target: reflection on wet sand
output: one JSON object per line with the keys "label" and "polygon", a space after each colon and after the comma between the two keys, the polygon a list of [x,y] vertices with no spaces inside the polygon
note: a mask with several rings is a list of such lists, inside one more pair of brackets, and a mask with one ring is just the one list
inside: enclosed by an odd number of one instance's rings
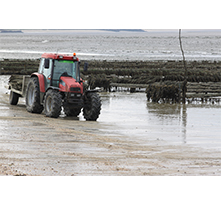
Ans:
{"label": "reflection on wet sand", "polygon": [[[221,113],[220,109],[221,107],[220,103],[215,105],[210,103],[200,104],[185,104],[187,105],[179,104],[157,104],[147,103],[147,109],[149,113],[153,115],[158,123],[159,128],[164,128],[165,134],[164,132],[163,139],[173,143],[177,142],[199,146],[208,147],[213,147],[220,148],[221,144],[221,132],[220,127],[221,123],[221,119],[220,117]],[[171,128],[173,128],[168,135],[167,136],[167,131]]]}
{"label": "reflection on wet sand", "polygon": [[[197,146],[212,147],[218,148],[218,145],[221,145],[220,131],[219,126],[221,122],[220,116],[221,112],[220,113],[221,104],[212,105],[214,104],[185,104],[187,105],[179,104],[162,104],[147,102],[145,94],[141,93],[134,93],[134,94],[123,92],[118,92],[114,93],[102,93],[102,114],[98,121],[99,122],[113,125],[108,127],[102,131],[112,134],[118,133],[129,136],[132,138],[142,140],[145,142],[152,140],[162,140],[170,144],[189,144]],[[207,129],[208,121],[212,124]]]}
{"label": "reflection on wet sand", "polygon": [[180,127],[181,135],[182,139],[180,140],[184,143],[187,143],[186,135],[187,125],[187,106],[183,104],[158,104],[152,103],[154,104],[147,104],[147,108],[150,111],[163,121],[167,121],[167,124],[171,124],[170,123],[177,126],[178,127]]}
{"label": "reflection on wet sand", "polygon": [[183,105],[181,105],[181,110],[180,111],[182,123],[182,131],[183,143],[186,143],[186,133],[187,119],[187,109],[185,104]]}
{"label": "reflection on wet sand", "polygon": [[[187,106],[182,104],[165,104],[151,103],[147,103],[147,109],[149,113],[149,114],[153,114],[153,116],[157,117],[158,121],[162,123],[158,125],[160,126],[158,127],[165,125],[164,127],[174,126],[174,130],[171,131],[171,139],[174,134],[176,131],[178,127],[179,129],[177,135],[182,137],[183,138],[179,140],[183,143],[187,143],[186,137],[187,115]],[[179,134],[180,132],[180,136]]]}

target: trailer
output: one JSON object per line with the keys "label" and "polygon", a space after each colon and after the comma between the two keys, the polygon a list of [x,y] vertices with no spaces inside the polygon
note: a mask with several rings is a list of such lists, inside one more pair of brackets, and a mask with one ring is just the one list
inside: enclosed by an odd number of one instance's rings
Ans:
{"label": "trailer", "polygon": [[19,97],[25,97],[26,95],[26,91],[28,83],[31,77],[32,76],[26,75],[11,75],[10,79],[9,80],[9,88],[7,88],[11,90],[10,92],[9,103],[12,105],[17,105],[18,101],[19,101]]}

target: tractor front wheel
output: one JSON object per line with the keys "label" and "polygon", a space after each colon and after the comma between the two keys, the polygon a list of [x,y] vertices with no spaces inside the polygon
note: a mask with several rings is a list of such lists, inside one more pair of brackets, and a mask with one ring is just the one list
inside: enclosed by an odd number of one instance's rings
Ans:
{"label": "tractor front wheel", "polygon": [[53,90],[51,89],[47,91],[44,99],[44,103],[45,115],[48,117],[56,118],[59,117],[61,111],[62,99],[61,95],[60,95],[59,91]]}
{"label": "tractor front wheel", "polygon": [[91,93],[87,93],[85,99],[85,104],[83,110],[83,115],[86,120],[92,121],[96,121],[99,116],[101,108],[101,104],[100,97],[97,93],[93,92]]}

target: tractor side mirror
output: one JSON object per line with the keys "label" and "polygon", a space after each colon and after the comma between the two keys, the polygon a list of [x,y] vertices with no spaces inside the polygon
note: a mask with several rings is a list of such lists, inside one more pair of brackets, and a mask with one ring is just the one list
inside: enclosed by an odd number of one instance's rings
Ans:
{"label": "tractor side mirror", "polygon": [[84,72],[87,72],[88,68],[88,63],[86,61],[84,64]]}
{"label": "tractor side mirror", "polygon": [[49,59],[45,59],[44,66],[45,69],[48,69],[49,67],[49,61],[50,63]]}

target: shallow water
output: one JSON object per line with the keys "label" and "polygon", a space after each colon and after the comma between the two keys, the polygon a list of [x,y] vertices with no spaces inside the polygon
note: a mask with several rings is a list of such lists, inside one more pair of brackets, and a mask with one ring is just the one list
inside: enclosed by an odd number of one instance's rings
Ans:
{"label": "shallow water", "polygon": [[196,146],[221,148],[221,104],[189,104],[185,105],[177,104],[159,104],[147,102],[145,93],[128,93],[122,92],[120,93],[111,93],[101,94],[102,98],[102,113],[98,121],[101,123],[105,123],[111,125],[103,131],[113,134],[120,134],[129,136],[133,139],[138,139],[144,143],[149,140],[155,140],[164,141],[170,144],[186,144]]}

